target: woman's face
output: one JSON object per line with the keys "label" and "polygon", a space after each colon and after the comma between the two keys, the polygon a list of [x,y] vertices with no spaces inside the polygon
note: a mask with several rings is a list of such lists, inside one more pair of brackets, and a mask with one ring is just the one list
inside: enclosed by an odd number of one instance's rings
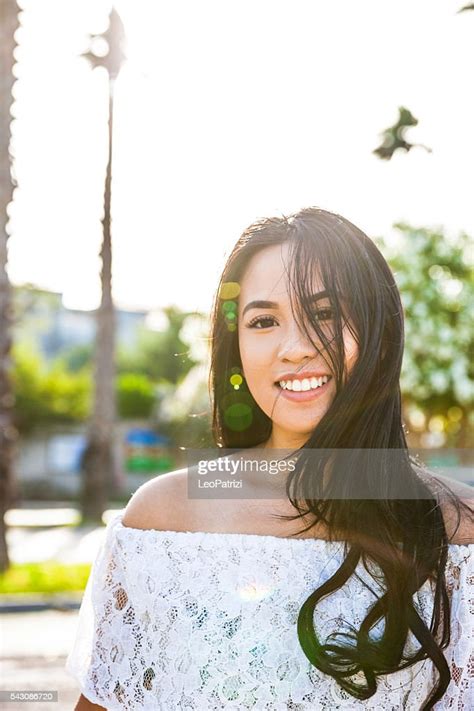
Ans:
{"label": "woman's face", "polygon": [[[287,273],[289,248],[288,243],[266,247],[251,259],[240,284],[238,323],[239,346],[244,375],[250,391],[258,405],[272,421],[272,434],[266,445],[273,448],[296,448],[303,445],[327,410],[336,393],[335,380],[327,361],[300,330],[292,314]],[[343,331],[346,373],[350,373],[358,354],[357,343],[345,324]],[[314,304],[315,312],[323,328],[331,329],[330,299],[321,296]],[[323,289],[315,274],[313,294],[319,294]],[[312,340],[318,345],[318,338],[315,332]]]}

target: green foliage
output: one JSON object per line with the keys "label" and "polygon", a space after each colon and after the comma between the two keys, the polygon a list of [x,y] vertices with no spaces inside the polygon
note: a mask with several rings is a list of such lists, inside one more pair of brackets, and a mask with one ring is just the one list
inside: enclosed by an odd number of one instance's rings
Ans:
{"label": "green foliage", "polygon": [[59,422],[71,422],[84,421],[89,414],[91,397],[91,377],[86,371],[75,373],[68,372],[61,361],[57,361],[48,369],[40,354],[30,347],[23,345],[16,345],[12,351],[13,361],[12,378],[15,397],[15,422],[20,432],[30,431],[35,425]]}
{"label": "green foliage", "polygon": [[[382,143],[372,152],[382,160],[390,161],[397,149],[408,153],[413,147],[420,147],[431,153],[433,150],[422,144],[414,144],[409,142],[406,138],[406,131],[411,127],[418,125],[418,121],[408,109],[403,106],[399,108],[399,117],[395,124],[383,131],[382,135]],[[474,3],[469,3],[461,7],[457,12],[458,14],[474,10]]]}
{"label": "green foliage", "polygon": [[[201,352],[205,337],[204,316],[185,312],[171,306],[164,310],[168,322],[161,332],[143,328],[134,351],[119,351],[116,386],[118,416],[122,418],[148,418],[152,415],[156,399],[156,383],[173,392],[203,357]],[[64,352],[53,363],[48,363],[38,349],[28,343],[16,343],[12,355],[13,364],[12,377],[16,401],[15,408],[16,427],[23,433],[27,433],[37,426],[45,424],[83,422],[89,418],[93,393],[92,345],[76,346]],[[205,426],[193,421],[187,428],[188,414],[187,410],[174,418],[174,425],[180,430],[191,431],[198,437]]]}
{"label": "green foliage", "polygon": [[62,354],[62,359],[67,370],[71,372],[77,372],[82,370],[87,367],[88,368],[92,367],[93,351],[93,344],[87,344],[85,345],[81,345],[73,346]]}
{"label": "green foliage", "polygon": [[414,144],[409,142],[406,137],[406,132],[409,128],[417,125],[418,121],[408,109],[404,107],[399,107],[399,116],[395,124],[383,131],[382,136],[382,144],[372,152],[383,160],[390,160],[398,149],[407,152],[416,146],[421,147],[430,152],[432,150],[420,144]]}
{"label": "green foliage", "polygon": [[120,417],[125,418],[147,418],[151,416],[155,400],[155,396],[154,387],[151,381],[144,375],[137,373],[123,373],[117,377],[117,386],[118,408]]}
{"label": "green foliage", "polygon": [[180,382],[189,371],[198,362],[189,356],[190,346],[179,337],[181,330],[190,313],[181,311],[176,307],[170,306],[163,310],[168,320],[168,326],[163,331],[152,331],[144,328],[140,333],[137,344],[133,350],[120,350],[118,356],[118,373],[132,372],[139,373],[155,381],[167,381],[173,384]]}
{"label": "green foliage", "polygon": [[211,414],[207,380],[208,368],[205,363],[194,367],[176,388],[167,385],[159,386],[160,394],[158,412],[158,419],[160,431],[180,446],[195,448],[214,447],[214,442],[211,432]]}
{"label": "green foliage", "polygon": [[[42,424],[83,422],[89,417],[92,398],[92,374],[90,368],[83,368],[76,372],[70,372],[64,359],[58,359],[51,366],[47,366],[41,355],[30,346],[16,345],[13,351],[13,366],[12,375],[15,397],[15,422],[20,432],[25,433]],[[120,418],[146,418],[151,415],[155,401],[154,385],[147,376],[137,373],[125,373],[118,376],[116,383],[118,414]]]}
{"label": "green foliage", "polygon": [[[416,405],[430,417],[437,416],[444,418],[449,442],[453,443],[455,435],[467,425],[467,412],[474,402],[474,331],[473,327],[474,291],[471,238],[464,233],[453,236],[423,228],[417,229],[405,224],[398,224],[400,242],[391,249],[385,239],[378,240],[379,246],[390,263],[400,290],[405,314],[405,352],[401,383],[405,401]],[[449,412],[453,415],[450,423]]]}
{"label": "green foliage", "polygon": [[66,565],[51,561],[46,561],[38,563],[13,564],[6,572],[0,575],[0,594],[35,593],[56,593],[70,591],[84,591],[91,568],[91,564],[76,564]]}
{"label": "green foliage", "polygon": [[177,443],[180,447],[193,448],[213,448],[215,444],[211,431],[211,417],[210,412],[205,411],[198,413],[191,412],[184,416],[168,421],[160,423],[160,432],[169,437],[171,441]]}

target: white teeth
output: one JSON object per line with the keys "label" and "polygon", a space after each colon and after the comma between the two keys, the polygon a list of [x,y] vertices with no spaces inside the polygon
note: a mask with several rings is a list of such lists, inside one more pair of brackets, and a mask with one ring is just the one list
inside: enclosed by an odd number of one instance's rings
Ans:
{"label": "white teeth", "polygon": [[279,381],[280,386],[284,389],[297,392],[302,391],[307,391],[311,389],[315,389],[327,383],[329,378],[326,375],[319,378],[313,377],[309,379],[297,380],[297,379],[285,381]]}

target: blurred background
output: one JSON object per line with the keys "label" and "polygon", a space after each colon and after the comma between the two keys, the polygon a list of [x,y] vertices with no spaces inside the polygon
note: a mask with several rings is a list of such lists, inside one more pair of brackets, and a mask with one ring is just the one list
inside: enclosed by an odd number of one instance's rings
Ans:
{"label": "blurred background", "polygon": [[472,167],[474,160],[474,96],[472,92],[474,5],[452,0],[390,0],[386,2],[247,0],[158,3],[148,0],[0,0],[0,506],[0,607],[2,628],[0,690],[58,690],[59,700],[51,709],[71,709],[80,692],[63,667],[72,643],[80,599],[108,517],[147,479],[186,465],[186,448],[212,446],[208,392],[208,317],[220,271],[237,237],[253,219],[315,205],[344,214],[377,242],[395,272],[406,314],[406,345],[402,382],[405,424],[410,447],[424,451],[426,461],[471,484],[474,384]]}

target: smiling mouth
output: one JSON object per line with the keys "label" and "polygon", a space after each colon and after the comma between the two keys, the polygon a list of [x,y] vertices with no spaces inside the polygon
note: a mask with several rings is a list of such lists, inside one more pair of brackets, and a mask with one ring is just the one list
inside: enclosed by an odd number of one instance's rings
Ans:
{"label": "smiling mouth", "polygon": [[325,375],[318,378],[314,377],[298,379],[275,381],[275,385],[281,389],[288,392],[308,392],[317,390],[322,387],[333,378],[329,375]]}

